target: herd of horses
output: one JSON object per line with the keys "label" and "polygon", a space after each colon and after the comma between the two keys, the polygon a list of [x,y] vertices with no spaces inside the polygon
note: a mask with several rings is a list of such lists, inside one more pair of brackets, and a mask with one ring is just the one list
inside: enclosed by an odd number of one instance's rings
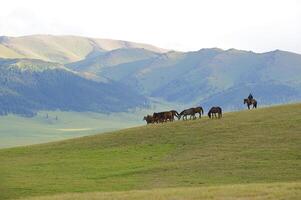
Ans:
{"label": "herd of horses", "polygon": [[[197,117],[196,115],[198,114],[199,119],[204,113],[204,111],[202,107],[195,107],[193,108],[186,109],[179,113],[175,110],[160,112],[156,112],[152,114],[154,115],[148,115],[143,118],[147,123],[147,124],[154,123],[161,123],[169,121],[174,121],[176,117],[179,121],[182,117],[183,120],[188,120],[188,115],[189,117],[189,119],[196,119]],[[219,107],[212,107],[209,111],[208,113],[208,117],[211,118],[221,118],[222,116],[222,109]]]}
{"label": "herd of horses", "polygon": [[[175,120],[176,117],[179,121],[182,117],[183,120],[188,120],[188,115],[190,120],[192,119],[196,119],[197,117],[197,113],[200,119],[203,114],[204,116],[204,110],[200,105],[199,107],[195,107],[183,110],[183,111],[179,113],[175,110],[166,111],[162,112],[156,112],[151,115],[144,116],[143,120],[145,120],[148,124],[157,123],[161,123],[170,121],[171,122]],[[222,118],[222,108],[217,106],[218,107],[212,107],[208,112],[208,116],[210,119],[214,119],[214,118],[218,119]],[[250,109],[250,106],[253,105],[253,108],[257,108],[257,101],[254,99],[246,98],[248,99],[244,99],[244,104],[247,104],[248,109]]]}

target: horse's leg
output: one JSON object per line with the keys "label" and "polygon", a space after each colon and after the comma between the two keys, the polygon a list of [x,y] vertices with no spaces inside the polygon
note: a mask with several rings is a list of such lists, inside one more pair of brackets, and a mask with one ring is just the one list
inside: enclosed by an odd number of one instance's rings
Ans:
{"label": "horse's leg", "polygon": [[247,107],[248,105],[248,109],[250,109],[250,104],[248,102]]}

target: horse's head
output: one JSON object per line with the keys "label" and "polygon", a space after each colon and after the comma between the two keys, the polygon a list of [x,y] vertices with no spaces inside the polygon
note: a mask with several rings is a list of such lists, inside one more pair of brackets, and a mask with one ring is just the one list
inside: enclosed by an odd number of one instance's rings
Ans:
{"label": "horse's head", "polygon": [[248,99],[244,99],[244,103],[245,105],[248,101]]}
{"label": "horse's head", "polygon": [[211,112],[209,110],[208,115],[208,117],[211,118]]}
{"label": "horse's head", "polygon": [[177,116],[178,120],[182,119],[181,118],[181,114],[180,114]]}
{"label": "horse's head", "polygon": [[144,116],[143,121],[146,120],[148,119],[146,118],[148,117]]}

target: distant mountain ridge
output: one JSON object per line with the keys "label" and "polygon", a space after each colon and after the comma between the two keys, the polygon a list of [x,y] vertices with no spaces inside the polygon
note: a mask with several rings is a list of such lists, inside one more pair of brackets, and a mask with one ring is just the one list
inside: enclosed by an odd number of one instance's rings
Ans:
{"label": "distant mountain ridge", "polygon": [[131,89],[123,85],[113,81],[103,82],[95,81],[88,79],[83,76],[64,67],[59,64],[55,64],[39,60],[21,59],[0,59],[0,115],[5,115],[9,113],[19,114],[25,116],[33,116],[37,111],[42,110],[82,111],[99,112],[105,113],[110,112],[124,112],[132,108],[144,106],[148,105],[148,100],[144,97]]}
{"label": "distant mountain ridge", "polygon": [[[301,101],[301,55],[294,53],[278,50],[265,53],[258,53],[233,49],[225,50],[214,48],[202,49],[198,51],[184,52],[170,51],[149,45],[116,40],[95,39],[73,36],[34,35],[21,37],[0,37],[0,81],[9,83],[9,87],[3,83],[0,88],[0,111],[5,114],[11,112],[18,113],[17,110],[26,107],[30,112],[42,109],[51,109],[104,112],[126,111],[131,108],[150,106],[153,100],[188,106],[203,105],[206,109],[213,105],[220,105],[226,110],[235,110],[243,108],[242,99],[252,92],[259,102],[259,106],[264,105]],[[27,106],[20,104],[16,106],[20,102],[28,102]],[[10,102],[6,100],[12,98]]]}
{"label": "distant mountain ridge", "polygon": [[96,52],[105,52],[114,50],[122,48],[141,48],[155,52],[159,52],[160,53],[168,51],[151,45],[119,40],[103,39],[88,38],[77,36],[64,36],[42,35],[32,35],[30,36],[14,37],[0,36],[0,58],[24,58],[39,59],[53,62],[66,63],[78,61],[83,59]]}

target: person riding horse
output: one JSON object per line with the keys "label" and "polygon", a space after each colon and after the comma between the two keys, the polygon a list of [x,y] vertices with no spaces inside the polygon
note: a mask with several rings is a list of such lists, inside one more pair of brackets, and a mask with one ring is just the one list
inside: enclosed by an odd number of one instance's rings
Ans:
{"label": "person riding horse", "polygon": [[253,105],[253,108],[257,108],[257,103],[256,99],[254,99],[252,94],[250,93],[247,99],[244,99],[244,104],[247,104],[248,109],[250,109],[250,105]]}
{"label": "person riding horse", "polygon": [[252,100],[253,99],[253,95],[250,93],[248,97],[249,100]]}

